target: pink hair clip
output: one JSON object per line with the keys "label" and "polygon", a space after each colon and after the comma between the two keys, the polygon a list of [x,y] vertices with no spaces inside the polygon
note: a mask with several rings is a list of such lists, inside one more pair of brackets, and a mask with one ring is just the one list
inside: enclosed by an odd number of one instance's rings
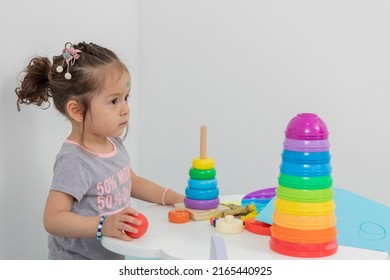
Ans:
{"label": "pink hair clip", "polygon": [[75,61],[80,57],[79,53],[81,53],[81,51],[77,49],[74,48],[70,42],[65,43],[65,47],[62,52],[63,57],[64,59],[62,65],[57,66],[56,70],[58,73],[62,73],[64,69],[63,67],[65,62],[67,65],[67,71],[64,76],[65,76],[66,79],[69,80],[73,77],[72,76],[69,72],[69,67],[70,65],[74,65]]}

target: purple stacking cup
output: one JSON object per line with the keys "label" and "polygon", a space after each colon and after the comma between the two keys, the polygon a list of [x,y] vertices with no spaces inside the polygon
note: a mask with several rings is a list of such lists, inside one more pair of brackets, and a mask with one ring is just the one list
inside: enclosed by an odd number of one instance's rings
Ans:
{"label": "purple stacking cup", "polygon": [[303,140],[291,139],[285,138],[283,145],[284,149],[286,150],[298,152],[324,152],[329,151],[330,147],[329,141],[328,139],[318,140]]}
{"label": "purple stacking cup", "polygon": [[300,113],[291,120],[288,125],[286,129],[285,134],[286,138],[290,139],[303,140],[324,140],[328,139],[329,132],[325,123],[316,114],[312,113]]}

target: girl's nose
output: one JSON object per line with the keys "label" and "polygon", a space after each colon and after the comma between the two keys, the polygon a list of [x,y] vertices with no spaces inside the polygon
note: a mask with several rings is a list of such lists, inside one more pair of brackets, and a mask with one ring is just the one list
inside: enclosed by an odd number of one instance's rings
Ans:
{"label": "girl's nose", "polygon": [[122,109],[121,112],[122,115],[126,115],[129,114],[130,110],[130,108],[128,104],[126,103]]}

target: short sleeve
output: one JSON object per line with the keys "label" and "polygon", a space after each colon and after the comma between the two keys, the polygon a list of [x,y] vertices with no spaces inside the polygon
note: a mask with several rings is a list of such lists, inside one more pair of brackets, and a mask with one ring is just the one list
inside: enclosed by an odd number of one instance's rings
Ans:
{"label": "short sleeve", "polygon": [[54,172],[53,177],[52,184],[50,189],[59,191],[71,195],[79,202],[89,189],[93,182],[92,181],[91,171],[85,162],[79,157],[67,154],[57,158],[54,167]]}

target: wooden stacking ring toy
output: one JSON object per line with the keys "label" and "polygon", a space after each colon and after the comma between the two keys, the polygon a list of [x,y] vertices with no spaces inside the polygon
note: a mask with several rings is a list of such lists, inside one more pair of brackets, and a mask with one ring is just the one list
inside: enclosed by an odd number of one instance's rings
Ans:
{"label": "wooden stacking ring toy", "polygon": [[185,190],[185,195],[184,204],[188,209],[205,210],[215,209],[218,208],[220,202],[218,197],[219,193],[217,178],[215,178],[216,172],[214,165],[214,159],[207,157],[207,126],[201,126],[200,141],[200,156],[193,159],[191,169],[189,170],[190,178],[187,186]]}

